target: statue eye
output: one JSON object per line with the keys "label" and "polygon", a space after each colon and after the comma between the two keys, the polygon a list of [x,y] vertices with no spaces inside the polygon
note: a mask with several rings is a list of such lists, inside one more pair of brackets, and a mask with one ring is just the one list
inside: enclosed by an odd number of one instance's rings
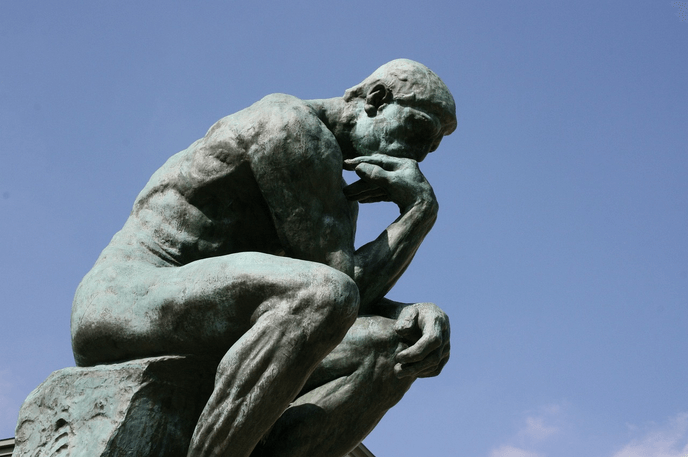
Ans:
{"label": "statue eye", "polygon": [[420,114],[411,116],[408,124],[411,131],[411,137],[414,139],[427,139],[437,137],[438,126],[434,120],[430,116],[424,115]]}

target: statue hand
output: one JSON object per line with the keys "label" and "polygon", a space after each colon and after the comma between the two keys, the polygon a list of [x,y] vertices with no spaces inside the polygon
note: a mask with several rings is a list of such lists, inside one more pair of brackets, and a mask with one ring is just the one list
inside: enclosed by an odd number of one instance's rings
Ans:
{"label": "statue hand", "polygon": [[432,303],[420,303],[403,307],[395,324],[394,329],[405,341],[409,341],[412,345],[397,354],[394,370],[398,378],[410,376],[421,377],[430,377],[438,375],[450,357],[450,328],[448,316],[438,307]]}
{"label": "statue hand", "polygon": [[362,179],[344,188],[344,192],[348,199],[366,203],[384,201],[391,201],[397,204],[403,213],[417,204],[429,204],[433,206],[438,205],[432,188],[421,172],[416,161],[411,159],[394,157],[381,154],[376,154],[369,156],[362,156],[344,161],[344,169],[353,170]]}

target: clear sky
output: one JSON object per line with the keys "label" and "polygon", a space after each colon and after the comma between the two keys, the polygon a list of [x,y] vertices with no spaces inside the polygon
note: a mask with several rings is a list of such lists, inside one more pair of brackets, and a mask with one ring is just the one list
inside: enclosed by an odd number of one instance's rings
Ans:
{"label": "clear sky", "polygon": [[[282,92],[308,99],[338,96],[388,60],[405,56],[428,65],[448,84],[457,102],[459,127],[421,166],[441,202],[439,219],[408,271],[389,296],[402,301],[435,301],[452,317],[452,358],[440,377],[420,381],[364,442],[379,457],[443,456],[492,457],[684,457],[688,449],[688,2],[654,1],[337,1],[287,1],[130,2],[0,2],[0,301],[2,308],[0,367],[0,438],[13,436],[17,412],[24,397],[53,371],[73,364],[69,335],[69,315],[74,289],[127,216],[136,195],[166,158],[198,139],[219,118],[243,108],[269,93]],[[393,204],[379,204],[362,210],[359,243],[372,238],[398,215]]]}

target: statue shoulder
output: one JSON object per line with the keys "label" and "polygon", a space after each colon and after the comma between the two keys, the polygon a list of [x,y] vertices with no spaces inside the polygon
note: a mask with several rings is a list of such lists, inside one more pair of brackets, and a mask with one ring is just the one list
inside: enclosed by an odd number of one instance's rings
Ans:
{"label": "statue shoulder", "polygon": [[341,155],[338,144],[333,134],[309,104],[298,98],[287,94],[272,94],[265,97],[247,109],[246,117],[242,116],[241,122],[257,135],[251,142],[255,148],[254,152],[271,152],[275,150],[287,151],[291,154],[296,154],[300,151],[307,155],[320,153]]}
{"label": "statue shoulder", "polygon": [[252,106],[260,113],[264,115],[266,121],[270,123],[272,128],[288,128],[302,131],[314,129],[326,129],[324,124],[318,117],[313,109],[304,101],[296,97],[285,94],[277,93],[268,95]]}

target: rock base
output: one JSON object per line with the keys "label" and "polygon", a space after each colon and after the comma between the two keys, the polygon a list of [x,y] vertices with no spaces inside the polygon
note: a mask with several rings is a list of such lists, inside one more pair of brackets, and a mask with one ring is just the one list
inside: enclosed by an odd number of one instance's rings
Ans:
{"label": "rock base", "polygon": [[20,411],[16,433],[15,457],[185,457],[198,418],[212,391],[216,367],[210,362],[193,357],[167,356],[137,360],[124,363],[84,368],[74,367],[56,371],[28,396]]}

